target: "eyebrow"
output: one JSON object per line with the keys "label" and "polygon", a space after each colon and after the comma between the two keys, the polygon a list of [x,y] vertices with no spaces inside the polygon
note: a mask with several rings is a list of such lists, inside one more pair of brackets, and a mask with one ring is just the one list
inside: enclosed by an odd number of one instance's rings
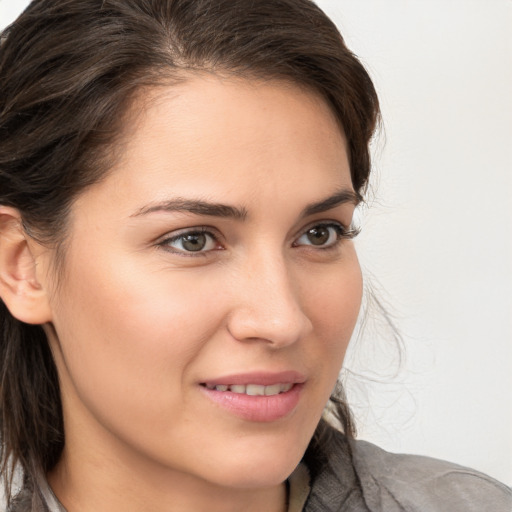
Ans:
{"label": "eyebrow", "polygon": [[324,212],[334,208],[343,204],[352,204],[356,206],[360,203],[362,199],[360,195],[353,190],[348,188],[346,189],[342,189],[327,198],[309,205],[304,208],[301,216],[306,217],[315,214]]}
{"label": "eyebrow", "polygon": [[[156,212],[179,212],[181,211],[198,215],[226,218],[231,218],[243,221],[248,217],[248,210],[244,207],[238,207],[217,203],[212,203],[207,201],[181,198],[176,198],[145,206],[134,213],[131,217],[136,217]],[[310,204],[305,207],[301,213],[300,217],[306,217],[315,214],[324,212],[346,203],[350,203],[356,206],[361,200],[361,196],[351,189],[342,189],[330,196],[322,200]]]}
{"label": "eyebrow", "polygon": [[135,217],[148,214],[155,212],[177,212],[182,211],[198,215],[231,218],[244,221],[248,213],[245,207],[238,208],[233,206],[199,200],[195,200],[179,198],[173,199],[145,206],[131,216]]}

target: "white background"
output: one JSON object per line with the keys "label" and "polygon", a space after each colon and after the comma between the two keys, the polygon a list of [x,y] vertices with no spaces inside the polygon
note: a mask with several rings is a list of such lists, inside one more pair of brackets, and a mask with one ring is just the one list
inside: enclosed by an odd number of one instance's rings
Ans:
{"label": "white background", "polygon": [[[393,451],[425,454],[469,465],[512,485],[512,0],[319,0],[320,4],[339,26],[349,47],[363,60],[376,84],[382,104],[385,133],[375,143],[375,171],[371,208],[363,214],[363,232],[357,244],[363,268],[388,306],[403,334],[405,348],[401,371],[394,376],[398,352],[379,325],[371,327],[350,353],[346,364],[356,375],[349,375],[347,386],[359,420],[359,435]],[[29,3],[21,0],[0,0],[0,27],[10,22]]]}

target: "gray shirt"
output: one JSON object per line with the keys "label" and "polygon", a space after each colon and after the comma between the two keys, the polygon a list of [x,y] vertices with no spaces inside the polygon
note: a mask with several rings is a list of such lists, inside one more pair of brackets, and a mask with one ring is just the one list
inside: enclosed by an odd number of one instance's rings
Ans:
{"label": "gray shirt", "polygon": [[389,453],[368,442],[348,440],[341,433],[334,433],[331,437],[324,461],[316,475],[312,475],[309,484],[310,488],[303,512],[512,512],[512,489],[484,474],[455,464],[427,457]]}

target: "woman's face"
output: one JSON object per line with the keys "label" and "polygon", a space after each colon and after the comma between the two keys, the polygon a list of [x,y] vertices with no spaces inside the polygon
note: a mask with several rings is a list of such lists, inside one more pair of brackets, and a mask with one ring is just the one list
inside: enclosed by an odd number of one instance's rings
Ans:
{"label": "woman's face", "polygon": [[132,124],[128,127],[121,158],[106,179],[85,191],[75,202],[71,212],[64,268],[50,297],[53,329],[47,326],[61,381],[66,435],[63,461],[81,458],[98,467],[117,463],[116,471],[138,471],[139,478],[160,471],[236,488],[272,485],[283,481],[300,461],[335,383],[360,308],[361,274],[349,231],[355,204],[345,140],[329,108],[319,97],[289,84],[196,76],[183,85],[154,89],[139,100]]}

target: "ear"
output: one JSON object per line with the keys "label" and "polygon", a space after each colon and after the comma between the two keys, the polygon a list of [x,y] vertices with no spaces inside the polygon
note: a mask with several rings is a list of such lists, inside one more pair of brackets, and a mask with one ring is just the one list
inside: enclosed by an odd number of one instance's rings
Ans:
{"label": "ear", "polygon": [[51,321],[52,317],[47,292],[38,280],[38,270],[33,252],[39,246],[28,237],[23,227],[20,213],[16,209],[0,205],[0,297],[13,316],[23,322],[30,324],[43,324]]}

